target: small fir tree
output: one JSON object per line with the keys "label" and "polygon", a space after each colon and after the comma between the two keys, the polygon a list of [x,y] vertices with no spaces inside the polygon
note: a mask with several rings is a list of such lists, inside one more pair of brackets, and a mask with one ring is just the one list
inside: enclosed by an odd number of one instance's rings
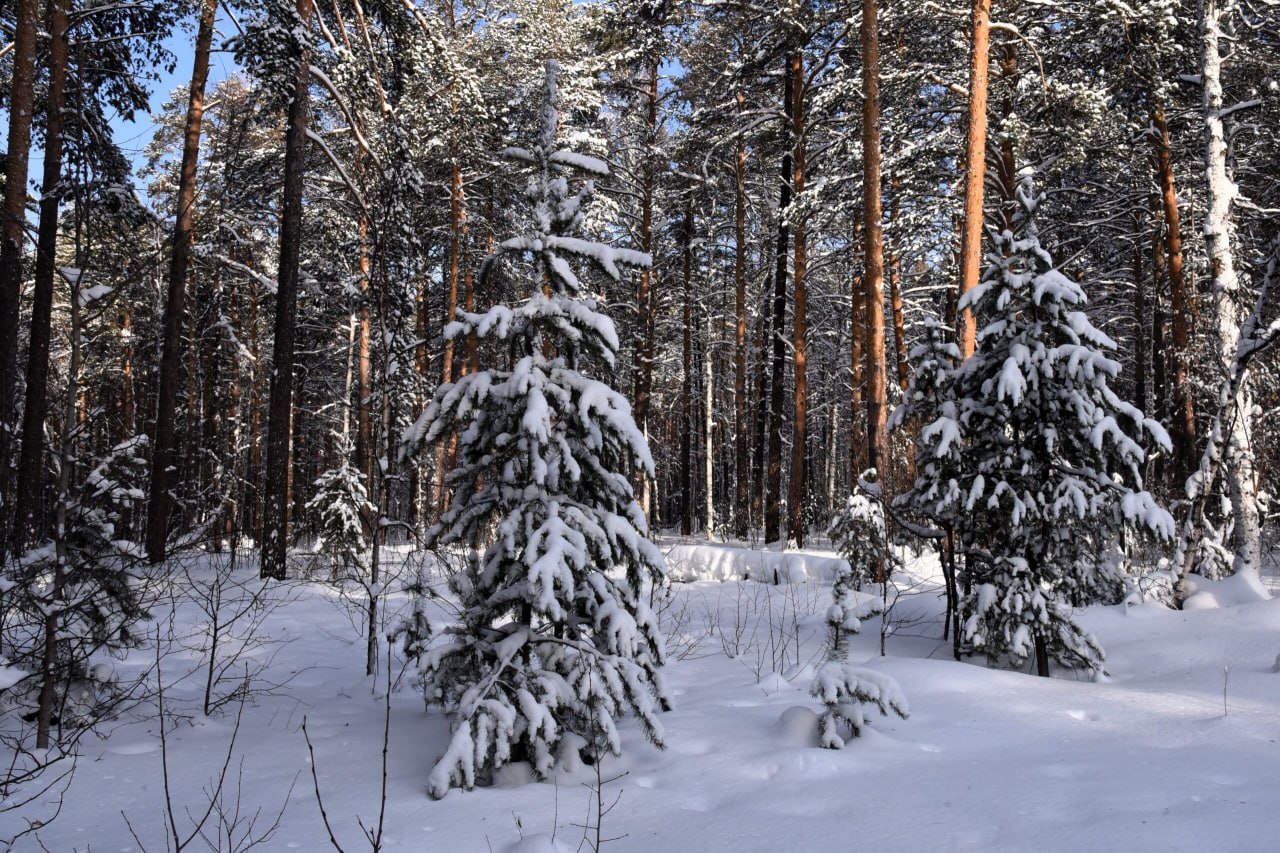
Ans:
{"label": "small fir tree", "polygon": [[343,447],[343,464],[321,474],[314,483],[314,493],[306,506],[307,513],[314,519],[320,540],[318,549],[332,560],[333,576],[335,580],[345,578],[353,568],[358,569],[362,564],[369,542],[369,529],[375,510],[367,495],[363,474],[346,462],[348,448]]}
{"label": "small fir tree", "polygon": [[[963,296],[959,309],[972,308],[984,321],[975,352],[954,374],[958,419],[965,444],[960,488],[963,522],[973,534],[969,554],[974,583],[962,606],[966,639],[990,658],[1021,666],[1034,652],[1039,673],[1047,676],[1050,657],[1068,667],[1101,670],[1104,652],[1075,622],[1071,607],[1118,600],[1124,586],[1104,554],[1127,531],[1167,538],[1173,535],[1173,519],[1143,488],[1142,468],[1151,444],[1168,450],[1170,440],[1160,424],[1117,396],[1108,383],[1120,373],[1120,364],[1107,355],[1116,345],[1079,310],[1087,300],[1083,288],[1060,271],[1040,243],[1034,217],[1044,195],[1033,193],[1029,171],[1023,172],[1018,190],[1016,232],[992,233],[993,247],[982,282]],[[925,430],[951,436],[955,420],[940,418]],[[926,481],[924,490],[955,491]]]}
{"label": "small fir tree", "polygon": [[911,489],[894,498],[894,507],[926,520],[930,528],[915,531],[938,541],[946,591],[947,609],[944,639],[950,634],[956,658],[960,657],[960,631],[958,621],[959,580],[956,557],[956,522],[963,502],[960,481],[964,467],[962,433],[955,393],[954,372],[961,359],[959,347],[951,340],[951,331],[934,319],[925,322],[921,341],[911,349],[909,358],[914,368],[910,386],[889,419],[889,430],[903,429],[908,423],[923,425],[916,443],[915,467],[917,478]]}
{"label": "small fir tree", "polygon": [[[48,746],[53,724],[70,736],[97,721],[113,697],[114,675],[103,655],[135,646],[142,640],[136,626],[149,617],[145,602],[140,547],[129,539],[123,521],[141,502],[145,462],[140,454],[146,437],[137,437],[118,445],[94,463],[77,490],[59,496],[53,536],[12,562],[0,582],[4,650],[11,663],[32,675],[4,694],[2,708],[15,709],[37,721],[37,748]],[[62,465],[74,465],[74,458],[63,457]]]}
{"label": "small fir tree", "polygon": [[526,192],[533,214],[529,233],[503,241],[482,266],[481,278],[490,279],[501,264],[531,266],[527,301],[516,308],[498,304],[483,314],[462,313],[445,334],[456,339],[468,334],[503,345],[505,366],[478,370],[442,387],[404,441],[409,447],[457,436],[456,467],[448,477],[452,503],[426,537],[432,549],[460,546],[468,550],[467,566],[451,580],[462,614],[438,645],[427,648],[420,622],[411,633],[428,702],[441,704],[452,717],[453,739],[429,776],[429,793],[438,799],[454,786],[470,788],[510,761],[527,760],[539,778],[550,773],[559,753],[568,761],[620,752],[618,718],[631,711],[652,743],[663,745],[659,711],[668,705],[659,671],[664,655],[659,627],[643,596],[647,585],[662,582],[665,561],[646,535],[647,524],[625,472],[629,462],[652,474],[652,459],[624,398],[587,372],[612,367],[620,344],[614,325],[585,292],[569,260],[585,261],[616,280],[622,264],[648,266],[650,257],[575,237],[593,184],[570,185],[573,173],[608,174],[604,162],[557,147],[556,65],[548,62],[541,135],[535,147],[507,149],[506,156],[533,167]]}
{"label": "small fir tree", "polygon": [[892,566],[880,488],[873,468],[862,475],[856,493],[848,498],[845,506],[833,518],[828,530],[845,563],[833,579],[832,602],[826,615],[830,636],[827,658],[818,669],[809,693],[825,705],[819,720],[820,746],[836,749],[844,747],[846,735],[859,736],[866,723],[866,708],[873,704],[884,716],[891,710],[905,718],[908,713],[906,701],[894,679],[882,673],[851,665],[848,661],[848,638],[860,632],[862,620],[883,612],[882,600],[858,594],[864,582],[887,579]]}

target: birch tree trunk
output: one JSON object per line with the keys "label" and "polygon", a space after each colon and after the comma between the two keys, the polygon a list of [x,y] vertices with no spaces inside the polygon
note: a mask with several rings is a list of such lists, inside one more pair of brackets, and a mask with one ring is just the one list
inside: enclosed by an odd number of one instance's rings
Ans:
{"label": "birch tree trunk", "polygon": [[[1227,140],[1224,125],[1221,40],[1223,19],[1232,6],[1232,0],[1200,0],[1201,63],[1203,93],[1202,108],[1205,127],[1205,161],[1207,173],[1207,209],[1203,227],[1210,264],[1213,320],[1217,339],[1217,357],[1222,383],[1230,380],[1240,344],[1241,330],[1237,301],[1241,287],[1235,267],[1232,244],[1232,207],[1239,192],[1229,173]],[[1235,385],[1234,415],[1224,423],[1224,466],[1234,525],[1234,572],[1257,574],[1261,564],[1261,529],[1251,431],[1251,397],[1246,379],[1243,375]]]}

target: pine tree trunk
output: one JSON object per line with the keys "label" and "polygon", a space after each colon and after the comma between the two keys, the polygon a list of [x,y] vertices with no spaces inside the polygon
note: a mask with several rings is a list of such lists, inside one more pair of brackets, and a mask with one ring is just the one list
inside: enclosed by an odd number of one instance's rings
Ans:
{"label": "pine tree trunk", "polygon": [[184,309],[185,289],[194,233],[194,206],[204,98],[217,0],[204,0],[197,32],[176,204],[176,218],[166,300],[162,323],[162,349],[158,382],[158,397],[153,434],[146,540],[147,558],[153,565],[163,560],[165,556],[174,472],[176,439],[174,429],[177,392],[182,354],[180,325]]}
{"label": "pine tree trunk", "polygon": [[762,523],[765,496],[764,492],[766,480],[765,465],[769,423],[766,391],[768,380],[770,315],[768,310],[762,310],[757,313],[756,327],[757,351],[752,392],[754,404],[753,442],[751,463],[752,473],[751,523],[754,527]]}
{"label": "pine tree trunk", "polygon": [[1145,317],[1146,299],[1146,290],[1143,263],[1143,247],[1141,242],[1135,241],[1133,252],[1134,308],[1134,327],[1133,331],[1134,353],[1134,401],[1136,406],[1145,413],[1147,409],[1147,350]]}
{"label": "pine tree trunk", "polygon": [[[958,294],[962,295],[977,284],[980,274],[986,147],[990,16],[991,0],[973,0],[969,74],[969,101],[966,128],[965,183],[963,225],[960,255],[960,274]],[[976,318],[971,310],[964,310],[958,320],[958,339],[963,359],[973,354],[976,337]]]}
{"label": "pine tree trunk", "polygon": [[[1164,271],[1166,262],[1162,229],[1162,210],[1158,196],[1154,192],[1149,196],[1150,228],[1152,326],[1151,331],[1152,415],[1163,423],[1167,422],[1167,394],[1166,371],[1167,354],[1164,342],[1165,318],[1163,308]],[[1163,476],[1165,465],[1163,455],[1159,461],[1157,471]]]}
{"label": "pine tree trunk", "polygon": [[[808,389],[807,378],[807,232],[802,215],[794,222],[793,307],[793,437],[788,499],[788,539],[803,548],[806,540],[806,496],[808,453],[807,440]],[[798,51],[789,58],[792,91],[793,192],[797,199],[804,190],[806,161],[805,142],[805,73],[802,53]]]}
{"label": "pine tree trunk", "polygon": [[35,273],[27,367],[21,453],[18,467],[16,497],[17,517],[14,529],[14,553],[20,553],[42,536],[44,524],[44,435],[48,404],[49,355],[60,199],[65,99],[68,59],[68,0],[48,0],[51,35],[47,91],[47,119]]}
{"label": "pine tree trunk", "polygon": [[[740,540],[745,540],[749,532],[750,508],[750,475],[749,442],[746,407],[747,332],[746,285],[746,144],[740,136],[737,145],[735,164],[735,264],[734,268],[736,325],[735,330],[734,422],[735,428],[735,498],[733,516],[734,524],[733,535]],[[745,97],[740,91],[737,95],[737,107],[740,115],[743,109]]]}
{"label": "pine tree trunk", "polygon": [[704,399],[703,404],[704,484],[704,531],[708,541],[714,541],[716,523],[714,507],[715,497],[714,463],[717,454],[714,442],[714,412],[713,349],[711,313],[708,309],[705,313],[705,336],[703,348],[703,365]]}
{"label": "pine tree trunk", "polygon": [[[890,251],[888,266],[888,272],[896,364],[896,377],[900,389],[905,392],[910,385],[908,351],[905,329],[904,301],[901,287],[901,253],[896,235]],[[898,197],[898,182],[896,178],[892,182],[894,193],[890,203],[889,219],[891,232],[898,219],[899,202]]]}
{"label": "pine tree trunk", "polygon": [[877,12],[875,0],[863,0],[861,35],[863,54],[863,175],[865,254],[864,286],[866,317],[865,323],[867,460],[868,467],[877,469],[881,483],[886,482],[888,456],[886,351],[884,305],[884,262],[880,162],[879,53]]}
{"label": "pine tree trunk", "polygon": [[262,418],[263,414],[263,385],[264,375],[259,326],[259,288],[255,283],[250,289],[248,326],[251,352],[253,356],[250,381],[250,412],[248,476],[245,481],[246,501],[250,516],[250,528],[256,544],[260,546],[264,539],[265,496],[263,487],[264,469],[263,451],[264,441]]}
{"label": "pine tree trunk", "polygon": [[116,443],[122,443],[133,436],[136,430],[134,358],[134,342],[131,307],[125,306],[121,316],[121,371],[122,379],[119,416],[120,420],[120,429]]}
{"label": "pine tree trunk", "polygon": [[[274,356],[268,408],[267,451],[260,572],[263,578],[282,579],[286,578],[289,513],[288,501],[292,398],[298,285],[302,234],[302,203],[309,108],[310,56],[305,50],[300,58],[288,114],[276,308],[274,327]],[[309,27],[312,14],[312,0],[297,0],[296,11],[300,21]]]}
{"label": "pine tree trunk", "polygon": [[[373,447],[372,420],[369,406],[371,359],[370,341],[371,323],[368,301],[370,284],[370,256],[367,238],[367,218],[362,215],[360,222],[361,246],[359,289],[362,297],[357,311],[358,325],[356,336],[356,437],[355,452],[357,469],[364,474],[367,489],[373,489],[375,472]],[[424,345],[419,352],[426,351]]]}
{"label": "pine tree trunk", "polygon": [[[856,261],[853,265],[855,274],[850,293],[851,314],[850,321],[851,336],[850,359],[851,412],[850,423],[850,458],[851,468],[847,491],[852,491],[858,477],[867,467],[867,443],[864,439],[866,422],[864,405],[865,369],[864,347],[866,336],[865,262],[859,276]],[[866,243],[863,233],[863,216],[860,212],[855,215],[852,241],[851,245],[865,257]]]}
{"label": "pine tree trunk", "polygon": [[[777,239],[775,263],[772,322],[771,326],[772,346],[770,389],[768,459],[767,463],[764,520],[764,535],[767,543],[782,538],[781,504],[782,500],[782,436],[786,353],[787,347],[783,332],[786,326],[786,307],[787,259],[790,241],[787,220],[792,199],[793,148],[787,144],[784,149],[781,167],[780,199],[777,211]],[[789,68],[783,78],[784,98],[784,110],[789,133],[794,109],[792,81]]]}
{"label": "pine tree trunk", "polygon": [[691,535],[693,528],[694,504],[693,439],[694,435],[693,418],[693,397],[694,367],[693,340],[692,247],[692,200],[686,197],[682,238],[683,329],[682,334],[682,376],[679,420],[680,436],[680,531],[683,536]]}
{"label": "pine tree trunk", "polygon": [[1186,279],[1180,231],[1180,214],[1172,163],[1171,147],[1163,106],[1159,105],[1152,113],[1151,137],[1156,177],[1160,190],[1164,225],[1164,246],[1168,279],[1170,287],[1170,308],[1172,316],[1173,380],[1174,408],[1171,435],[1176,463],[1175,478],[1181,480],[1188,476],[1196,465],[1196,433],[1189,364],[1191,343],[1190,338],[1191,295]]}
{"label": "pine tree trunk", "polygon": [[[1229,173],[1227,136],[1225,131],[1222,75],[1221,22],[1225,12],[1218,0],[1201,0],[1200,13],[1202,89],[1208,203],[1203,228],[1210,262],[1212,302],[1217,340],[1216,354],[1222,382],[1226,382],[1231,374],[1241,335],[1241,326],[1235,302],[1240,288],[1232,244],[1233,218],[1232,207],[1239,192]],[[1256,461],[1252,451],[1251,397],[1247,381],[1241,380],[1238,387],[1234,416],[1228,420],[1223,460],[1234,523],[1234,572],[1256,574],[1260,570],[1262,551],[1260,512],[1257,493]]]}
{"label": "pine tree trunk", "polygon": [[[462,245],[465,239],[466,223],[463,194],[463,178],[455,140],[451,145],[450,216],[449,263],[444,324],[452,323],[456,318],[460,280]],[[449,451],[453,445],[451,441],[447,447],[445,443],[438,444],[436,450],[436,479],[435,488],[438,513],[446,509],[448,497],[445,482],[447,471],[451,467]],[[455,341],[449,338],[444,345],[441,367],[441,385],[453,382],[455,377],[454,363]]]}
{"label": "pine tree trunk", "polygon": [[[13,421],[18,349],[20,300],[23,283],[23,257],[25,241],[27,182],[34,93],[36,34],[38,13],[37,0],[16,0],[14,11],[14,45],[8,107],[9,117],[5,181],[0,240],[0,503],[4,504],[3,516],[8,524],[13,521],[9,504],[14,427]],[[11,528],[5,528],[1,542],[7,546]]]}

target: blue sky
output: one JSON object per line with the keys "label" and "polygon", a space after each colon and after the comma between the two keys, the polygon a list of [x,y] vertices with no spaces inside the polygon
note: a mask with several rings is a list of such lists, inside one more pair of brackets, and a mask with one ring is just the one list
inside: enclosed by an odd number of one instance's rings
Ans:
{"label": "blue sky", "polygon": [[[111,121],[117,144],[134,165],[135,173],[144,163],[144,149],[152,138],[155,128],[151,113],[159,110],[173,89],[190,82],[194,57],[195,20],[191,19],[183,22],[163,44],[176,59],[173,73],[168,73],[164,68],[156,69],[160,79],[151,83],[150,112],[137,114],[131,122],[118,116]],[[222,43],[235,29],[220,9],[210,63],[209,87],[238,70],[234,57],[230,52],[220,50]]]}

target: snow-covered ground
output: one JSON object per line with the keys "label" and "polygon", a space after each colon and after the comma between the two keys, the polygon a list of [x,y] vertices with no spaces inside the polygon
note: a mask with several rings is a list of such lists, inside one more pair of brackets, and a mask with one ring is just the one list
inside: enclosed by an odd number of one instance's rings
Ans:
{"label": "snow-covered ground", "polygon": [[[777,585],[718,579],[675,584],[661,612],[672,660],[665,674],[677,705],[664,718],[668,748],[659,752],[629,728],[623,757],[602,766],[605,851],[1088,851],[1265,851],[1277,849],[1275,799],[1280,779],[1280,600],[1176,613],[1154,605],[1092,609],[1081,617],[1106,648],[1109,677],[1099,684],[1064,674],[1050,680],[953,661],[940,635],[941,602],[929,584],[930,563],[912,563],[915,583],[891,613],[887,657],[878,657],[880,619],[869,620],[852,654],[898,680],[911,705],[909,720],[876,718],[873,730],[841,752],[814,748],[808,680],[824,645],[822,615],[831,594],[820,552],[781,556],[686,545],[670,555],[677,576],[731,578],[733,564],[786,567],[781,576],[808,582]],[[266,613],[249,659],[264,663],[241,719],[222,801],[261,830],[280,819],[262,850],[332,850],[317,805],[301,723],[310,735],[323,802],[339,842],[348,852],[370,848],[358,825],[375,826],[379,815],[385,678],[366,679],[358,605],[319,583],[276,588],[288,601]],[[548,835],[566,850],[588,850],[582,824],[596,824],[595,770],[580,767],[550,783],[525,783],[517,769],[498,786],[430,801],[424,792],[429,766],[446,744],[448,725],[437,710],[427,713],[406,676],[391,694],[384,849],[411,851],[549,850]],[[155,716],[135,713],[106,727],[107,738],[86,744],[57,819],[40,829],[38,839],[51,852],[165,850],[161,748]],[[205,809],[235,729],[236,702],[205,718],[198,638],[208,617],[190,603],[178,605],[169,652],[160,662],[166,689],[171,800],[181,831]],[[33,807],[0,815],[0,838],[49,817]],[[125,676],[154,664],[153,652],[139,650],[118,666]],[[391,614],[408,606],[402,593],[389,594]],[[40,850],[35,837],[26,836],[15,849]],[[167,636],[167,608],[155,611]]]}

